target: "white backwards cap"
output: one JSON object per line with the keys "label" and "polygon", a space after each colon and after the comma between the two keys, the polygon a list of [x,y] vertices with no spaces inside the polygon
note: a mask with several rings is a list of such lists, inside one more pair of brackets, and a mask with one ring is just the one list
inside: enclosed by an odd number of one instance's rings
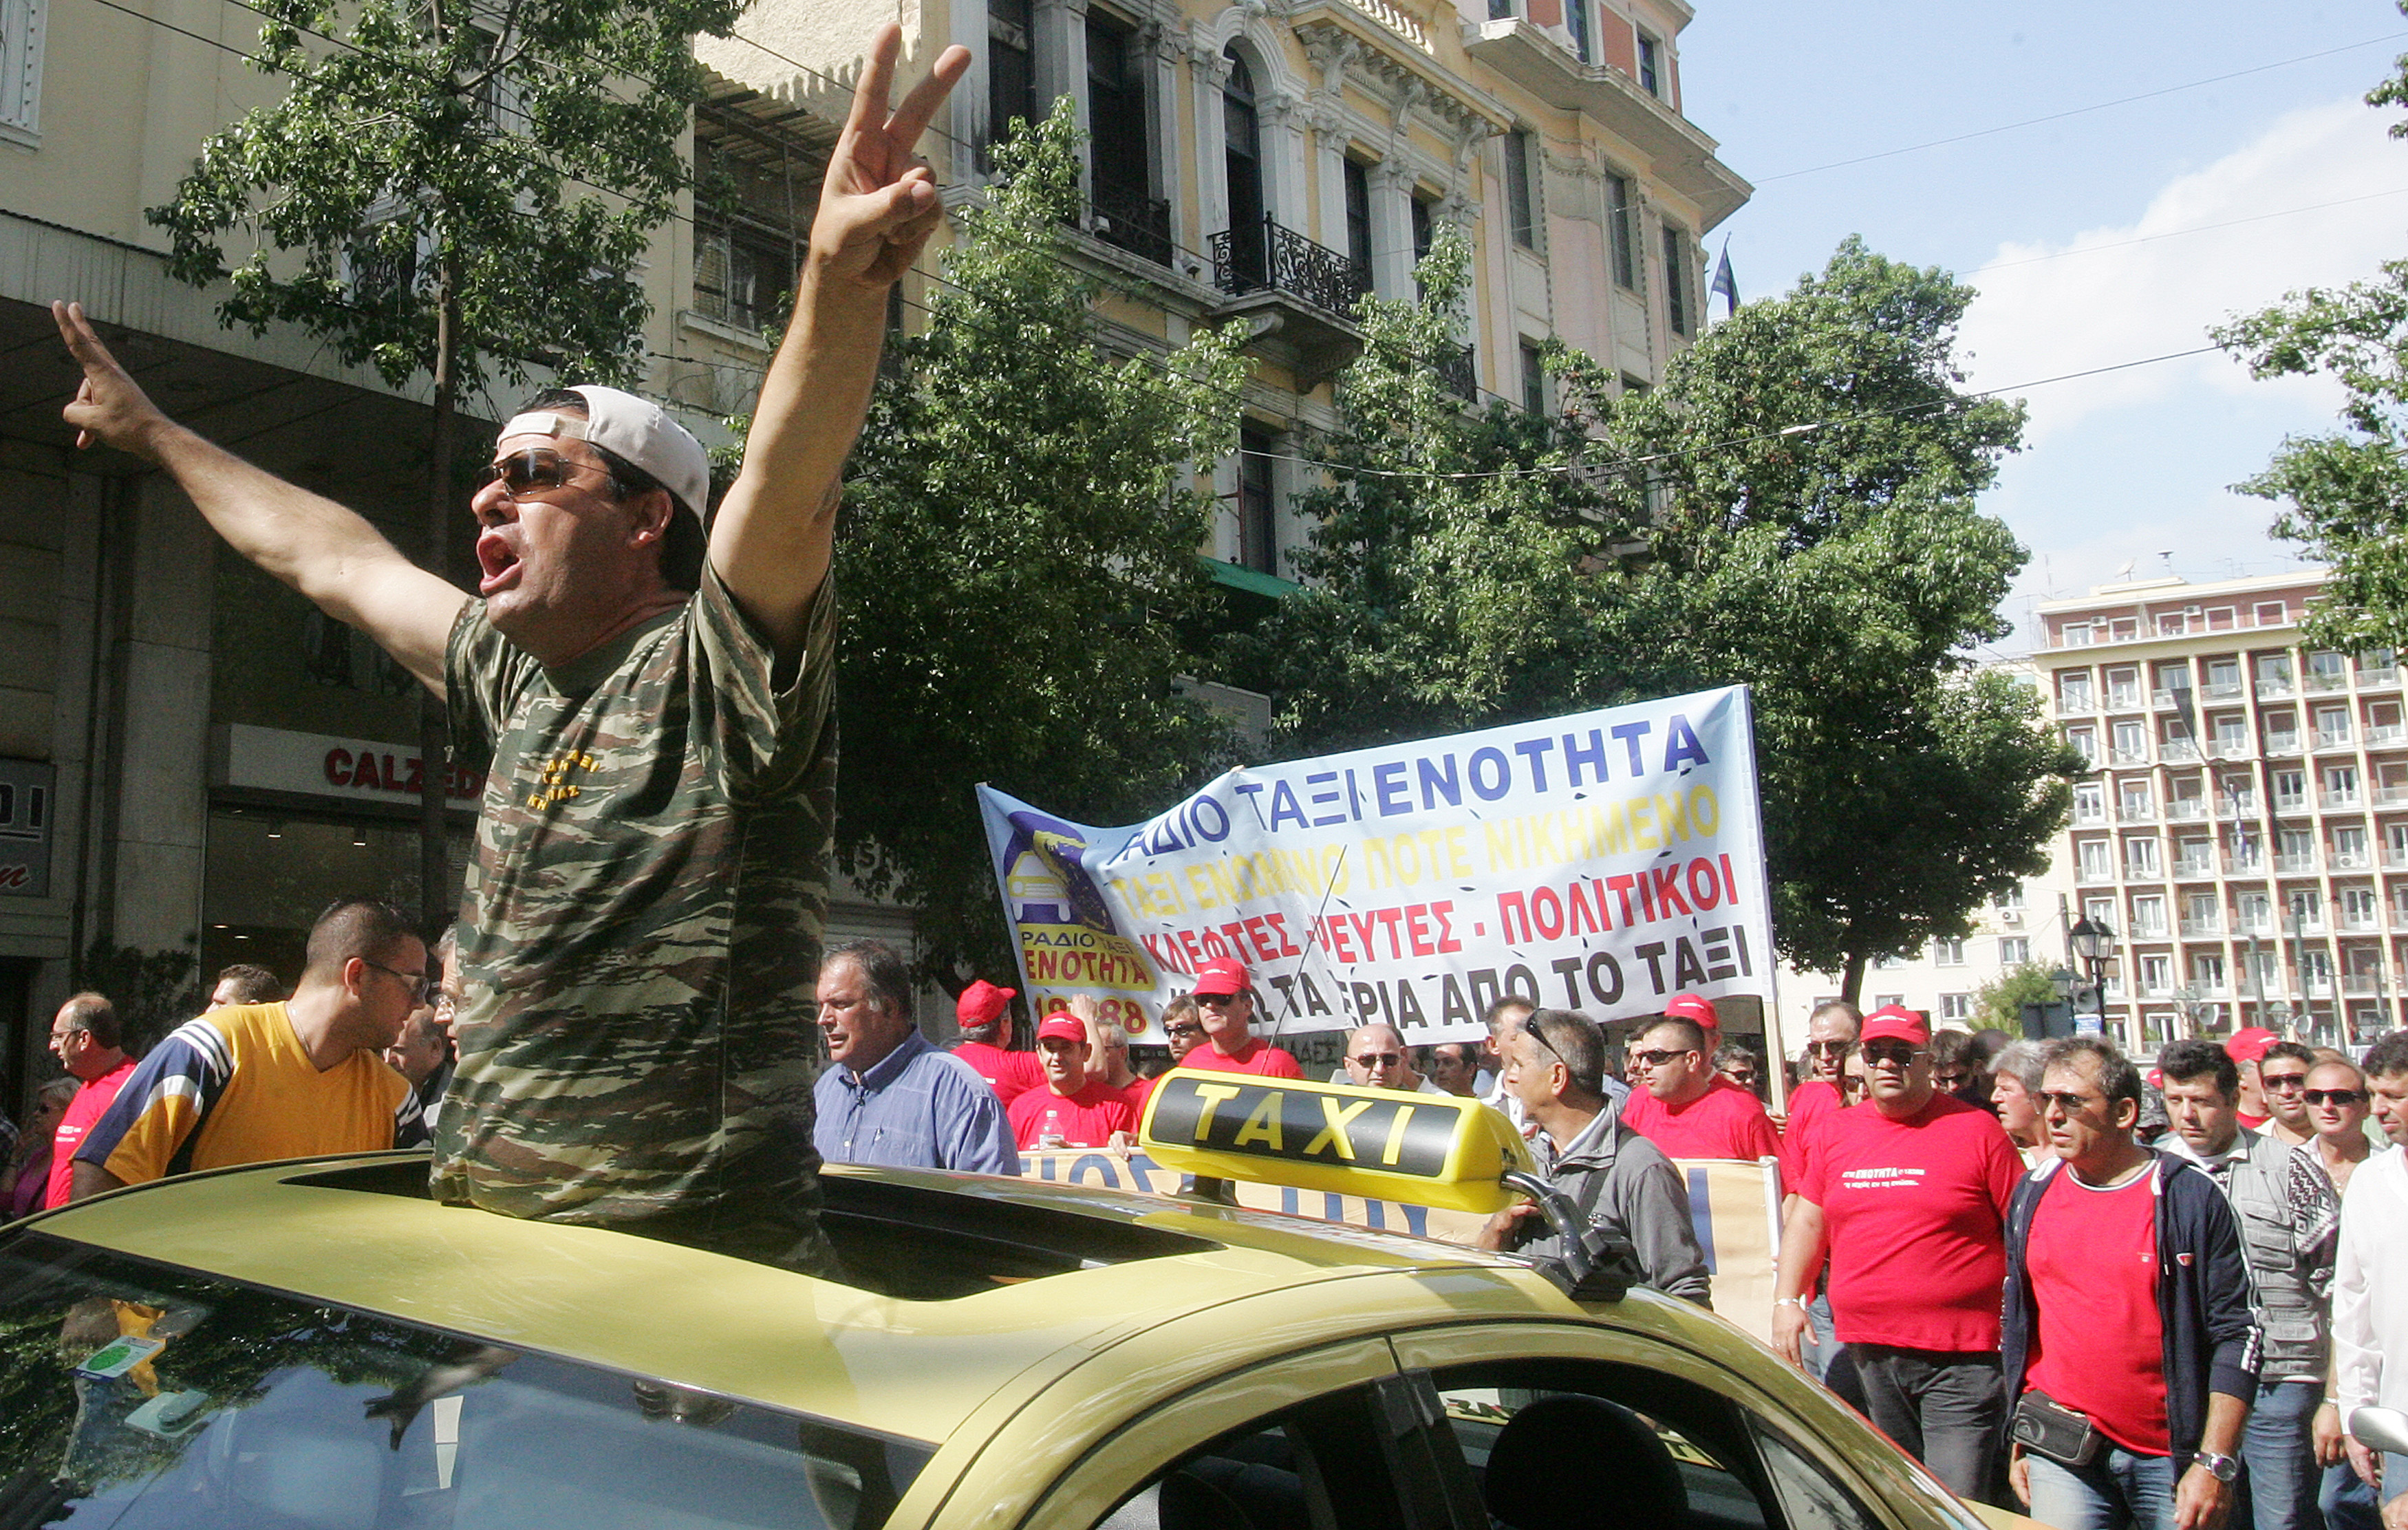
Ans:
{"label": "white backwards cap", "polygon": [[499,438],[527,434],[582,440],[612,453],[656,479],[700,525],[709,500],[710,474],[707,454],[698,440],[655,404],[621,390],[601,385],[583,385],[569,389],[584,399],[589,417],[582,419],[546,410],[515,415],[501,427]]}

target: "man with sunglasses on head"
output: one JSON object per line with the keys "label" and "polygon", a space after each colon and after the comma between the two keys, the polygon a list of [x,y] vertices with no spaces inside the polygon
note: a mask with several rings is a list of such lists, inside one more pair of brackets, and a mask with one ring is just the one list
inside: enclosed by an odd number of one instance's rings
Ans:
{"label": "man with sunglasses on head", "polygon": [[2051,1042],[2043,1062],[2042,1100],[2055,1156],[2019,1182],[2008,1215],[2001,1368],[2016,1408],[2010,1481],[2035,1519],[2063,1530],[2217,1530],[2230,1508],[2241,1440],[2258,1389],[2261,1338],[2238,1221],[2214,1183],[2192,1164],[2135,1141],[2143,1085],[2138,1069],[2101,1037],[2078,1036]]}
{"label": "man with sunglasses on head", "polygon": [[73,1154],[71,1194],[74,1200],[172,1175],[290,1158],[409,1146],[424,1139],[418,1100],[408,1081],[381,1060],[408,1020],[434,990],[425,948],[403,912],[380,900],[339,900],[318,916],[307,939],[305,970],[289,1001],[213,1009],[174,1030],[137,1065]]}
{"label": "man with sunglasses on head", "polygon": [[[2160,1147],[2197,1165],[2223,1190],[2240,1222],[2246,1257],[2257,1287],[2264,1345],[2258,1390],[2240,1451],[2245,1471],[2237,1488],[2243,1530],[2315,1530],[2317,1480],[2314,1432],[2339,1435],[2324,1394],[2329,1364],[2329,1297],[2336,1252],[2339,1199],[2308,1151],[2241,1125],[2238,1117],[2238,1068],[2214,1041],[2186,1039],[2166,1045],[2157,1065],[2172,1126]],[[2271,1053],[2263,1066],[2270,1075],[2281,1065]]]}
{"label": "man with sunglasses on head", "polygon": [[1805,1293],[1827,1259],[1833,1326],[1854,1363],[1871,1421],[1962,1498],[1987,1500],[1997,1476],[2006,1424],[2000,1374],[1999,1292],[2004,1273],[2004,1216],[2024,1165],[1994,1115],[1937,1087],[1931,1034],[1918,1015],[1885,1007],[1864,1021],[1859,1048],[1869,1071],[1870,1099],[1824,1118],[1812,1163],[1788,1208],[1782,1237],[1773,1318],[1774,1347],[1794,1365],[1805,1366],[1805,1346],[1816,1339]]}
{"label": "man with sunglasses on head", "polygon": [[[1710,1280],[1702,1248],[1697,1238],[1685,1185],[1664,1153],[1629,1128],[1604,1090],[1606,1051],[1603,1034],[1592,1020],[1575,1010],[1534,1009],[1498,1037],[1504,1081],[1533,1125],[1531,1147],[1550,1185],[1569,1196],[1592,1226],[1629,1241],[1648,1286],[1710,1307]],[[1561,1237],[1549,1230],[1537,1206],[1525,1203],[1491,1218],[1480,1237],[1480,1247],[1559,1257]]]}
{"label": "man with sunglasses on head", "polygon": [[1305,1075],[1293,1054],[1253,1037],[1250,1027],[1254,1007],[1249,969],[1234,958],[1218,958],[1203,964],[1192,991],[1206,1040],[1178,1060],[1179,1067],[1301,1080]]}
{"label": "man with sunglasses on head", "polygon": [[164,467],[233,548],[375,640],[449,705],[456,731],[494,748],[461,918],[466,992],[458,1070],[435,1155],[434,1193],[506,1214],[618,1227],[804,1269],[825,1264],[811,1122],[811,1014],[833,843],[835,595],[828,579],[841,473],[870,399],[893,284],[913,263],[943,214],[936,184],[912,148],[970,60],[965,48],[945,49],[898,108],[889,108],[901,30],[890,22],[876,32],[850,116],[828,162],[785,336],[765,377],[739,474],[706,529],[709,466],[697,442],[648,401],[600,386],[540,394],[504,426],[474,500],[480,581],[474,597],[414,566],[361,516],[262,471],[165,419],[109,355],[77,306],[53,309],[85,379],[64,414],[83,444],[96,439]]}

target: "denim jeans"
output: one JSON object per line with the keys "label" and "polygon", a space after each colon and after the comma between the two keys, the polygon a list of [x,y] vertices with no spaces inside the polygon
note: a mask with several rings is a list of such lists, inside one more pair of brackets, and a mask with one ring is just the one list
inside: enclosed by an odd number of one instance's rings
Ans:
{"label": "denim jeans", "polygon": [[2061,1530],[2175,1530],[2174,1488],[2178,1477],[2169,1457],[2142,1455],[2111,1444],[2089,1466],[2070,1467],[2028,1451],[2025,1456],[2031,1496],[2029,1518]]}
{"label": "denim jeans", "polygon": [[1815,1380],[1828,1382],[1828,1371],[1843,1348],[1834,1334],[1834,1318],[1827,1293],[1813,1295],[1807,1308],[1813,1329],[1817,1337],[1815,1342],[1802,1347],[1802,1358],[1807,1371]]}
{"label": "denim jeans", "polygon": [[1991,1499],[2006,1432],[2008,1411],[1999,1354],[1946,1352],[1854,1343],[1849,1347],[1866,1396],[1868,1417],[1899,1447],[1921,1461],[1951,1491],[1967,1501],[1985,1502]]}
{"label": "denim jeans", "polygon": [[[2329,1530],[2378,1530],[2380,1516],[2377,1491],[2361,1481],[2346,1460],[2325,1470],[2318,1505]],[[2408,1492],[2408,1456],[2386,1454],[2381,1457],[2384,1483],[2380,1497],[2385,1501]]]}
{"label": "denim jeans", "polygon": [[2237,1482],[2230,1524],[2237,1530],[2321,1530],[2322,1516],[2317,1507],[2320,1470],[2315,1463],[2312,1424],[2324,1390],[2319,1385],[2283,1381],[2261,1382],[2238,1451],[2244,1469]]}

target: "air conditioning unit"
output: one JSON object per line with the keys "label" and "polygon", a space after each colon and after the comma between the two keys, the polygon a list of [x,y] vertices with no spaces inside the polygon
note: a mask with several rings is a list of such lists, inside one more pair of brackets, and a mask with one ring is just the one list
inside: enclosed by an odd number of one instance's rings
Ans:
{"label": "air conditioning unit", "polygon": [[2022,911],[2014,909],[1999,910],[1998,918],[2000,923],[2008,927],[2019,927],[2023,922]]}

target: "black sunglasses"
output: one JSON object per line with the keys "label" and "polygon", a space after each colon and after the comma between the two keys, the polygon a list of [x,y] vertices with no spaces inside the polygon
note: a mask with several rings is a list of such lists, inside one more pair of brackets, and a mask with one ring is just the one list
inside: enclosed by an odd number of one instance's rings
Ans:
{"label": "black sunglasses", "polygon": [[2366,1091],[2346,1089],[2326,1090],[2310,1089],[2303,1093],[2304,1102],[2312,1106],[2353,1106],[2364,1103],[2369,1098]]}

